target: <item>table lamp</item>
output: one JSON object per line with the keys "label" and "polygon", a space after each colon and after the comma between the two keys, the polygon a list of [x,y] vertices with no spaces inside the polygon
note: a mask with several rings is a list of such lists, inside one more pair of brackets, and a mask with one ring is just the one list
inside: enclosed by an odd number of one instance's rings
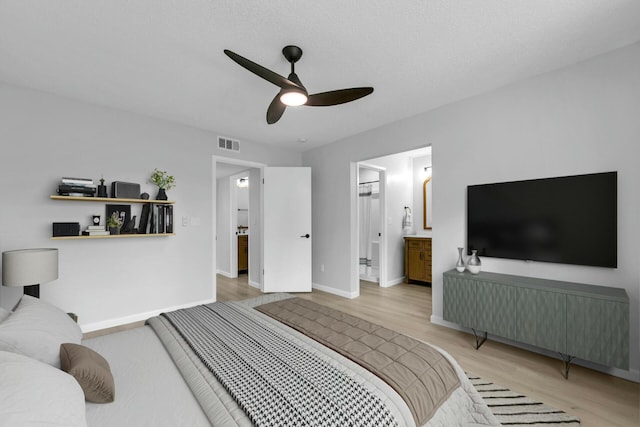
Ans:
{"label": "table lamp", "polygon": [[39,285],[45,283],[58,279],[58,248],[37,248],[35,249],[27,249],[7,251],[2,253],[2,284],[5,286],[24,287],[24,294],[39,298]]}

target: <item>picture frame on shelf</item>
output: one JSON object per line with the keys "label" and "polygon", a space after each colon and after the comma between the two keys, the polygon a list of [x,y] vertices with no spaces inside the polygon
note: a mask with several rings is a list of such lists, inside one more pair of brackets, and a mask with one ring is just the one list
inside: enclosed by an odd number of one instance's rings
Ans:
{"label": "picture frame on shelf", "polygon": [[128,223],[131,218],[131,205],[115,204],[105,204],[105,218],[109,218],[114,212],[116,212],[121,221],[123,225]]}

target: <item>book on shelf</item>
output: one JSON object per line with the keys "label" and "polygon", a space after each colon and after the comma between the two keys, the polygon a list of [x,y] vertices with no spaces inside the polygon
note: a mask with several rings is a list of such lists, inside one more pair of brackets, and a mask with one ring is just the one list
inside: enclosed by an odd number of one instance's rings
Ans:
{"label": "book on shelf", "polygon": [[59,184],[58,189],[61,191],[67,191],[88,192],[95,192],[97,188],[97,186],[93,185],[75,185],[63,184]]}
{"label": "book on shelf", "polygon": [[66,177],[62,177],[61,181],[63,184],[74,185],[93,185],[94,183],[92,179],[90,178],[82,178]]}
{"label": "book on shelf", "polygon": [[[149,230],[149,234],[158,234],[173,233],[174,231],[173,205],[169,204],[166,205],[162,204],[157,204],[149,208],[149,221],[150,225]],[[145,208],[149,205],[145,205],[142,212],[141,223],[138,233],[144,234],[146,228],[145,217],[146,219]]]}
{"label": "book on shelf", "polygon": [[59,195],[73,196],[82,197],[82,196],[93,197],[96,191],[95,187],[72,186],[62,185],[62,184],[58,186],[57,191]]}
{"label": "book on shelf", "polygon": [[87,226],[87,231],[105,231],[105,226],[95,225],[91,225]]}
{"label": "book on shelf", "polygon": [[82,235],[85,236],[103,236],[110,235],[110,232],[106,230],[90,230],[86,231],[82,231]]}
{"label": "book on shelf", "polygon": [[173,225],[173,205],[165,205],[165,232],[168,233],[173,233],[174,226]]}
{"label": "book on shelf", "polygon": [[155,206],[156,212],[156,223],[155,221],[156,229],[156,233],[162,234],[165,233],[165,205],[157,205]]}
{"label": "book on shelf", "polygon": [[85,193],[67,192],[60,192],[57,194],[61,196],[78,197],[93,197],[93,194],[91,193]]}
{"label": "book on shelf", "polygon": [[138,230],[138,234],[147,234],[150,212],[149,204],[144,204],[142,208],[140,220]]}

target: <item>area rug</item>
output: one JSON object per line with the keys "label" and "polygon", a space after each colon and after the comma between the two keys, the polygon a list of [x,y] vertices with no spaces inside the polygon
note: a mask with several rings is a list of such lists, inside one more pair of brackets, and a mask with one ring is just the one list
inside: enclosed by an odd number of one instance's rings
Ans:
{"label": "area rug", "polygon": [[580,421],[577,417],[570,415],[563,411],[545,404],[541,402],[533,400],[521,394],[512,391],[505,387],[498,385],[479,377],[467,374],[471,382],[478,391],[499,421],[502,425],[509,426],[527,426],[546,425],[574,427],[580,426]]}

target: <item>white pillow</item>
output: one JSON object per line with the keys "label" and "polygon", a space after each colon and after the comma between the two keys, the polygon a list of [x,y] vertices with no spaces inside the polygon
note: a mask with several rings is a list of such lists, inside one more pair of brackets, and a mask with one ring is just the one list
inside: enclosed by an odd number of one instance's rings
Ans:
{"label": "white pillow", "polygon": [[4,321],[6,319],[11,315],[11,311],[7,310],[2,307],[0,307],[0,323]]}
{"label": "white pillow", "polygon": [[0,389],[0,426],[25,426],[30,425],[63,426],[86,426],[86,411],[84,393],[75,379],[64,372],[30,358],[17,354],[0,351],[0,377],[2,381]]}
{"label": "white pillow", "polygon": [[0,351],[7,351],[24,355],[41,361],[60,369],[60,344],[65,343],[72,343],[79,344],[82,338],[82,333],[79,327],[64,311],[37,298],[24,295],[15,310],[4,322],[0,323]]}

